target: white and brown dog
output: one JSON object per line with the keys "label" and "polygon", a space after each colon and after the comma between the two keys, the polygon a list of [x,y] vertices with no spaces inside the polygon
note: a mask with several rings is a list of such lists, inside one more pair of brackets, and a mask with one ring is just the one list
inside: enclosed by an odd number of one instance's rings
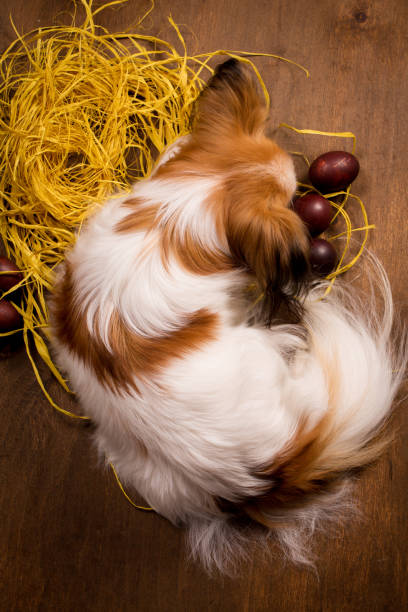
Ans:
{"label": "white and brown dog", "polygon": [[[231,59],[220,66],[199,99],[193,134],[178,140],[163,154],[151,176],[135,185],[130,193],[110,200],[93,215],[81,233],[58,278],[51,304],[53,343],[60,367],[66,372],[84,410],[97,424],[95,440],[101,454],[114,465],[123,483],[137,490],[157,512],[188,529],[192,551],[209,569],[214,565],[225,571],[239,555],[246,540],[274,533],[291,559],[302,562],[310,558],[304,535],[312,531],[317,519],[339,504],[350,471],[376,458],[385,444],[381,433],[404,370],[406,349],[394,356],[389,343],[393,316],[389,285],[378,263],[375,268],[385,305],[381,320],[365,305],[363,315],[352,290],[336,289],[324,300],[322,286],[308,284],[308,233],[289,205],[297,183],[291,158],[263,133],[266,111],[251,75],[241,63]],[[253,295],[246,290],[253,283],[265,294],[261,306],[251,310]],[[278,322],[282,307],[291,314],[291,323]]]}

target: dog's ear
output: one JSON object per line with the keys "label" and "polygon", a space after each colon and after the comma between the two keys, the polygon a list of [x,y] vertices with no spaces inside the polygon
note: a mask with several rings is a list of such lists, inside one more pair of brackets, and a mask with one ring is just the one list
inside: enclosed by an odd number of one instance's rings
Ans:
{"label": "dog's ear", "polygon": [[302,313],[301,298],[309,278],[309,268],[308,257],[309,243],[305,226],[296,213],[286,206],[286,197],[271,179],[257,180],[251,177],[243,177],[240,182],[232,181],[226,192],[227,201],[224,207],[224,224],[226,238],[231,255],[236,265],[246,268],[256,277],[258,284],[264,295],[262,316],[266,324],[270,324],[281,306],[285,305],[297,321]]}
{"label": "dog's ear", "polygon": [[194,132],[201,142],[207,134],[213,141],[220,137],[233,137],[245,135],[252,136],[263,132],[264,125],[267,115],[266,104],[259,93],[253,76],[248,66],[235,59],[230,59],[216,67],[214,74],[198,99],[195,113]]}

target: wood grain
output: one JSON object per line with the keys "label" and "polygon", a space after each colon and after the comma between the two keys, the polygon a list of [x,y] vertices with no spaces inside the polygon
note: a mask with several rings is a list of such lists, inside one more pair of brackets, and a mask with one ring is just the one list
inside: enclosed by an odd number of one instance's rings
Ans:
{"label": "wood grain", "polygon": [[[396,441],[385,457],[356,480],[355,495],[362,515],[335,529],[332,535],[316,534],[316,573],[284,565],[278,555],[266,560],[254,554],[238,579],[209,577],[186,559],[182,532],[157,515],[135,511],[123,497],[112,476],[99,465],[92,444],[92,429],[53,412],[39,389],[23,350],[0,362],[0,486],[0,609],[6,611],[192,611],[320,611],[328,612],[408,610],[407,573],[408,562],[407,497],[408,484],[407,401],[396,407]],[[308,79],[295,67],[262,57],[257,62],[272,96],[270,130],[280,123],[325,130],[353,130],[358,136],[357,154],[362,168],[354,189],[365,201],[371,221],[378,226],[369,243],[385,264],[403,320],[407,320],[408,240],[406,182],[406,119],[408,86],[406,76],[408,5],[406,0],[346,0],[331,2],[324,0],[189,0],[160,0],[146,27],[165,38],[174,38],[166,18],[170,13],[181,26],[191,52],[226,48],[278,53],[308,66],[312,77]],[[24,31],[53,22],[54,15],[71,9],[70,0],[3,0],[0,7],[0,44],[3,49],[15,36],[7,18],[10,11],[18,28]],[[318,137],[301,137],[279,131],[277,137],[282,145],[307,152],[311,158],[331,148],[342,148],[345,142]],[[122,8],[101,13],[100,22],[113,30],[130,26],[149,4],[131,0]],[[47,385],[55,399],[69,409],[75,401],[65,395],[45,369],[41,369]]]}

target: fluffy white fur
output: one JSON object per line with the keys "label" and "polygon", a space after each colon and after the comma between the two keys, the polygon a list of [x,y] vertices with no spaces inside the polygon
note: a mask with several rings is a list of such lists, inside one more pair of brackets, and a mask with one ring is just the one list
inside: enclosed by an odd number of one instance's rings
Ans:
{"label": "fluffy white fur", "polygon": [[[84,410],[97,424],[95,439],[100,453],[115,466],[122,483],[137,490],[156,511],[175,523],[187,526],[191,549],[209,570],[215,566],[224,571],[246,550],[248,541],[274,533],[291,559],[303,562],[311,557],[304,536],[313,530],[317,520],[338,506],[346,488],[344,477],[333,490],[306,497],[303,507],[270,508],[271,531],[245,524],[217,502],[221,499],[237,505],[262,493],[266,484],[259,471],[281,456],[303,423],[310,431],[330,412],[318,464],[338,471],[356,467],[348,460],[369,441],[386,420],[403,373],[405,361],[404,349],[395,357],[390,338],[393,316],[391,293],[384,272],[378,263],[374,263],[374,275],[383,297],[383,316],[376,316],[373,305],[361,307],[353,289],[337,287],[323,300],[324,282],[310,289],[305,299],[302,324],[250,325],[245,290],[254,275],[241,266],[207,275],[196,274],[182,266],[174,254],[164,266],[160,240],[161,231],[176,216],[176,230],[182,236],[188,230],[201,246],[228,254],[228,245],[218,232],[210,211],[204,205],[225,179],[222,171],[195,176],[161,176],[156,168],[151,177],[135,185],[130,193],[107,202],[88,222],[67,260],[72,271],[75,301],[78,311],[86,314],[88,338],[95,338],[112,351],[109,324],[113,312],[118,312],[130,333],[147,338],[161,338],[188,324],[190,315],[204,309],[218,316],[216,337],[206,340],[196,351],[187,351],[150,376],[134,374],[135,388],[111,389],[96,375],[92,365],[63,340],[55,322],[53,345],[60,367],[66,372]],[[158,222],[153,229],[118,233],[117,224],[129,214],[128,200],[136,196],[146,207],[159,203]],[[250,172],[271,173],[292,193],[295,183],[293,168],[287,157],[251,167]],[[188,143],[188,137],[175,144],[159,161],[158,167],[171,163]],[[329,379],[336,372],[336,384]],[[273,473],[269,485],[273,489]]]}

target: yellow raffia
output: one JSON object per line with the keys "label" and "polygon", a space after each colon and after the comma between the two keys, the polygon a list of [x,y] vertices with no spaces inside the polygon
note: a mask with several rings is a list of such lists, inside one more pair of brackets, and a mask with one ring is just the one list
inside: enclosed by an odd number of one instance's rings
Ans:
{"label": "yellow raffia", "polygon": [[[69,392],[67,383],[53,363],[47,345],[49,316],[45,295],[51,287],[55,268],[63,261],[65,252],[74,244],[75,237],[94,208],[113,193],[129,189],[129,185],[149,174],[158,155],[176,138],[189,132],[193,105],[213,68],[210,62],[217,56],[228,55],[250,65],[258,78],[268,106],[269,95],[259,72],[252,60],[258,56],[274,58],[296,66],[309,76],[307,69],[293,61],[275,54],[221,50],[189,56],[180,29],[170,16],[169,21],[181,47],[181,53],[173,45],[157,37],[145,34],[140,28],[154,6],[154,1],[137,24],[136,33],[125,32],[113,33],[95,23],[95,18],[102,10],[125,3],[129,0],[114,0],[93,9],[93,0],[73,0],[74,14],[70,26],[49,26],[21,35],[12,21],[16,38],[0,56],[0,233],[8,256],[16,262],[23,274],[20,304],[10,295],[23,321],[22,332],[28,357],[41,389],[52,406],[64,415],[83,420],[89,418],[63,409],[51,398],[42,380],[33,351],[42,359],[65,390]],[[332,239],[346,235],[346,249],[331,280],[354,264],[364,247],[369,227],[363,202],[348,190],[341,205],[330,200],[346,223],[346,231]],[[344,205],[349,197],[358,201],[364,217],[365,226],[353,229]],[[348,263],[344,263],[351,232],[365,232],[360,252]],[[305,134],[333,135],[353,139],[355,148],[355,135],[349,132],[335,133],[298,129],[283,123],[286,128]],[[129,498],[112,466],[115,477],[124,495],[137,509],[152,510],[138,505]],[[77,25],[77,12],[80,7],[85,14],[82,24]],[[309,164],[309,159],[302,153],[297,153]],[[314,189],[309,185],[299,186],[305,189]],[[17,332],[5,332],[1,336],[7,336]],[[325,197],[333,198],[340,194],[331,194]]]}
{"label": "yellow raffia", "polygon": [[282,122],[279,127],[284,127],[293,131],[300,134],[317,135],[345,138],[353,138],[353,144],[352,153],[356,152],[355,151],[356,145],[356,137],[353,133],[348,131],[344,132],[333,132],[316,130],[308,129],[300,129],[290,125]]}
{"label": "yellow raffia", "polygon": [[151,507],[144,506],[138,505],[129,497],[124,488],[112,463],[110,463],[110,466],[112,470],[115,477],[117,483],[121,491],[127,500],[136,508],[140,510],[149,511],[153,511],[155,510]]}

